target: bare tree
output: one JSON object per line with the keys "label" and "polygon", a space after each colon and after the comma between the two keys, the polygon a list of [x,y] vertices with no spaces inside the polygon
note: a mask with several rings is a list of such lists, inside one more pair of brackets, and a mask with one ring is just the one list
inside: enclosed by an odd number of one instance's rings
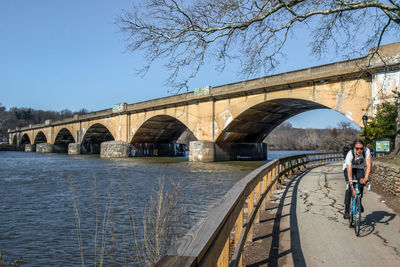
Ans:
{"label": "bare tree", "polygon": [[349,0],[203,0],[195,1],[173,0],[145,0],[133,6],[132,11],[123,11],[116,21],[122,31],[128,33],[127,49],[131,51],[143,50],[147,60],[141,71],[145,73],[154,61],[167,58],[166,68],[171,72],[166,84],[179,90],[186,88],[188,81],[196,75],[203,64],[217,60],[217,69],[222,70],[227,59],[238,59],[241,63],[241,72],[250,75],[268,72],[278,65],[277,57],[281,52],[290,34],[295,33],[301,26],[310,31],[313,37],[311,41],[312,52],[320,56],[332,48],[340,54],[358,51],[364,52],[372,47],[379,47],[382,37],[386,34],[398,34],[400,22],[400,2],[393,0],[361,0],[357,1]]}
{"label": "bare tree", "polygon": [[[117,19],[117,23],[122,31],[128,34],[126,42],[128,51],[144,51],[147,60],[140,71],[143,75],[156,60],[166,60],[165,66],[170,74],[166,81],[167,86],[178,92],[188,87],[188,81],[197,75],[201,67],[208,62],[215,63],[216,69],[222,71],[227,60],[239,60],[242,69],[237,71],[246,76],[264,74],[272,70],[278,65],[282,49],[292,34],[296,34],[301,30],[307,30],[312,36],[310,42],[312,54],[320,56],[332,51],[337,55],[352,57],[366,53],[369,49],[376,47],[372,54],[378,53],[378,49],[385,35],[400,39],[400,1],[396,0],[248,0],[200,0],[196,1],[172,0],[143,0],[133,6],[132,10],[123,12]],[[396,147],[399,147],[400,134],[396,139]]]}

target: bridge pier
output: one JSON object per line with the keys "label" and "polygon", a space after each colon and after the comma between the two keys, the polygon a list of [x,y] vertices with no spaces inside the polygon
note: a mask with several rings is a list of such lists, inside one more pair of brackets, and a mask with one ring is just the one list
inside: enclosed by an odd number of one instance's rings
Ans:
{"label": "bridge pier", "polygon": [[24,151],[27,152],[35,152],[36,150],[36,149],[35,145],[29,144],[25,144]]}
{"label": "bridge pier", "polygon": [[189,153],[189,161],[196,162],[211,162],[215,161],[215,146],[214,142],[206,141],[192,141],[190,142]]}
{"label": "bridge pier", "polygon": [[130,144],[125,142],[119,141],[105,141],[107,142],[102,142],[100,148],[100,157],[105,158],[125,158],[130,156],[131,150],[132,149]]}
{"label": "bridge pier", "polygon": [[45,143],[39,143],[37,144],[36,145],[36,152],[43,153],[52,153],[54,150],[54,146],[53,144]]}
{"label": "bridge pier", "polygon": [[71,155],[76,155],[81,154],[81,144],[79,143],[69,143],[68,148],[68,154]]}
{"label": "bridge pier", "polygon": [[267,144],[263,143],[216,143],[208,141],[190,141],[189,157],[189,161],[206,162],[219,161],[242,160],[263,160],[267,159]]}

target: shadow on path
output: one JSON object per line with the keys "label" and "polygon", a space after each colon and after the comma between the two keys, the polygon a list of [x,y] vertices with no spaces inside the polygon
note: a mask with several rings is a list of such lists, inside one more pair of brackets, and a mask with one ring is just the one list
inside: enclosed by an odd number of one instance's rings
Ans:
{"label": "shadow on path", "polygon": [[[276,266],[281,265],[281,261],[283,257],[291,254],[294,265],[302,267],[306,265],[301,246],[296,212],[297,202],[298,187],[300,180],[310,171],[308,170],[294,176],[291,180],[287,182],[283,191],[278,195],[279,202],[277,206],[273,207],[273,202],[269,203],[268,208],[262,211],[260,215],[260,224],[256,225],[252,244],[247,247],[248,253],[247,260],[245,256],[245,262],[246,266]],[[281,235],[288,231],[290,231],[290,248],[282,252]],[[289,227],[284,227],[282,221],[288,217],[289,217]],[[283,214],[284,209],[290,205],[288,214],[286,209],[286,214]],[[266,214],[276,211],[276,214]],[[268,233],[264,232],[268,227],[269,229]],[[260,255],[264,256],[261,260]]]}
{"label": "shadow on path", "polygon": [[388,211],[374,211],[371,213],[366,215],[361,225],[360,233],[360,237],[368,236],[369,235],[373,233],[374,233],[376,224],[381,224],[388,225],[390,221],[392,221],[396,216],[396,214],[387,212]]}

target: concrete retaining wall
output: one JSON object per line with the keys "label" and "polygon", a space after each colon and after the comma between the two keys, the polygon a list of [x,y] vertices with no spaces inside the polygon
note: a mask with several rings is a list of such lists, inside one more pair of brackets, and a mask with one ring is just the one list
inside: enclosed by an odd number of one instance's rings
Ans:
{"label": "concrete retaining wall", "polygon": [[377,161],[373,161],[372,165],[372,169],[371,178],[372,183],[376,184],[382,187],[383,190],[393,195],[400,196],[400,166],[398,165],[385,163]]}

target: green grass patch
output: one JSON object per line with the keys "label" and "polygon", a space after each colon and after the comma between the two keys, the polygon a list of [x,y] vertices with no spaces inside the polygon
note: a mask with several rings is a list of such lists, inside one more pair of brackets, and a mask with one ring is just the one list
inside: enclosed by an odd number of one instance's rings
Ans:
{"label": "green grass patch", "polygon": [[[390,155],[388,156],[380,157],[376,158],[377,161],[393,164],[400,165],[400,155]],[[374,158],[373,160],[375,160]]]}

